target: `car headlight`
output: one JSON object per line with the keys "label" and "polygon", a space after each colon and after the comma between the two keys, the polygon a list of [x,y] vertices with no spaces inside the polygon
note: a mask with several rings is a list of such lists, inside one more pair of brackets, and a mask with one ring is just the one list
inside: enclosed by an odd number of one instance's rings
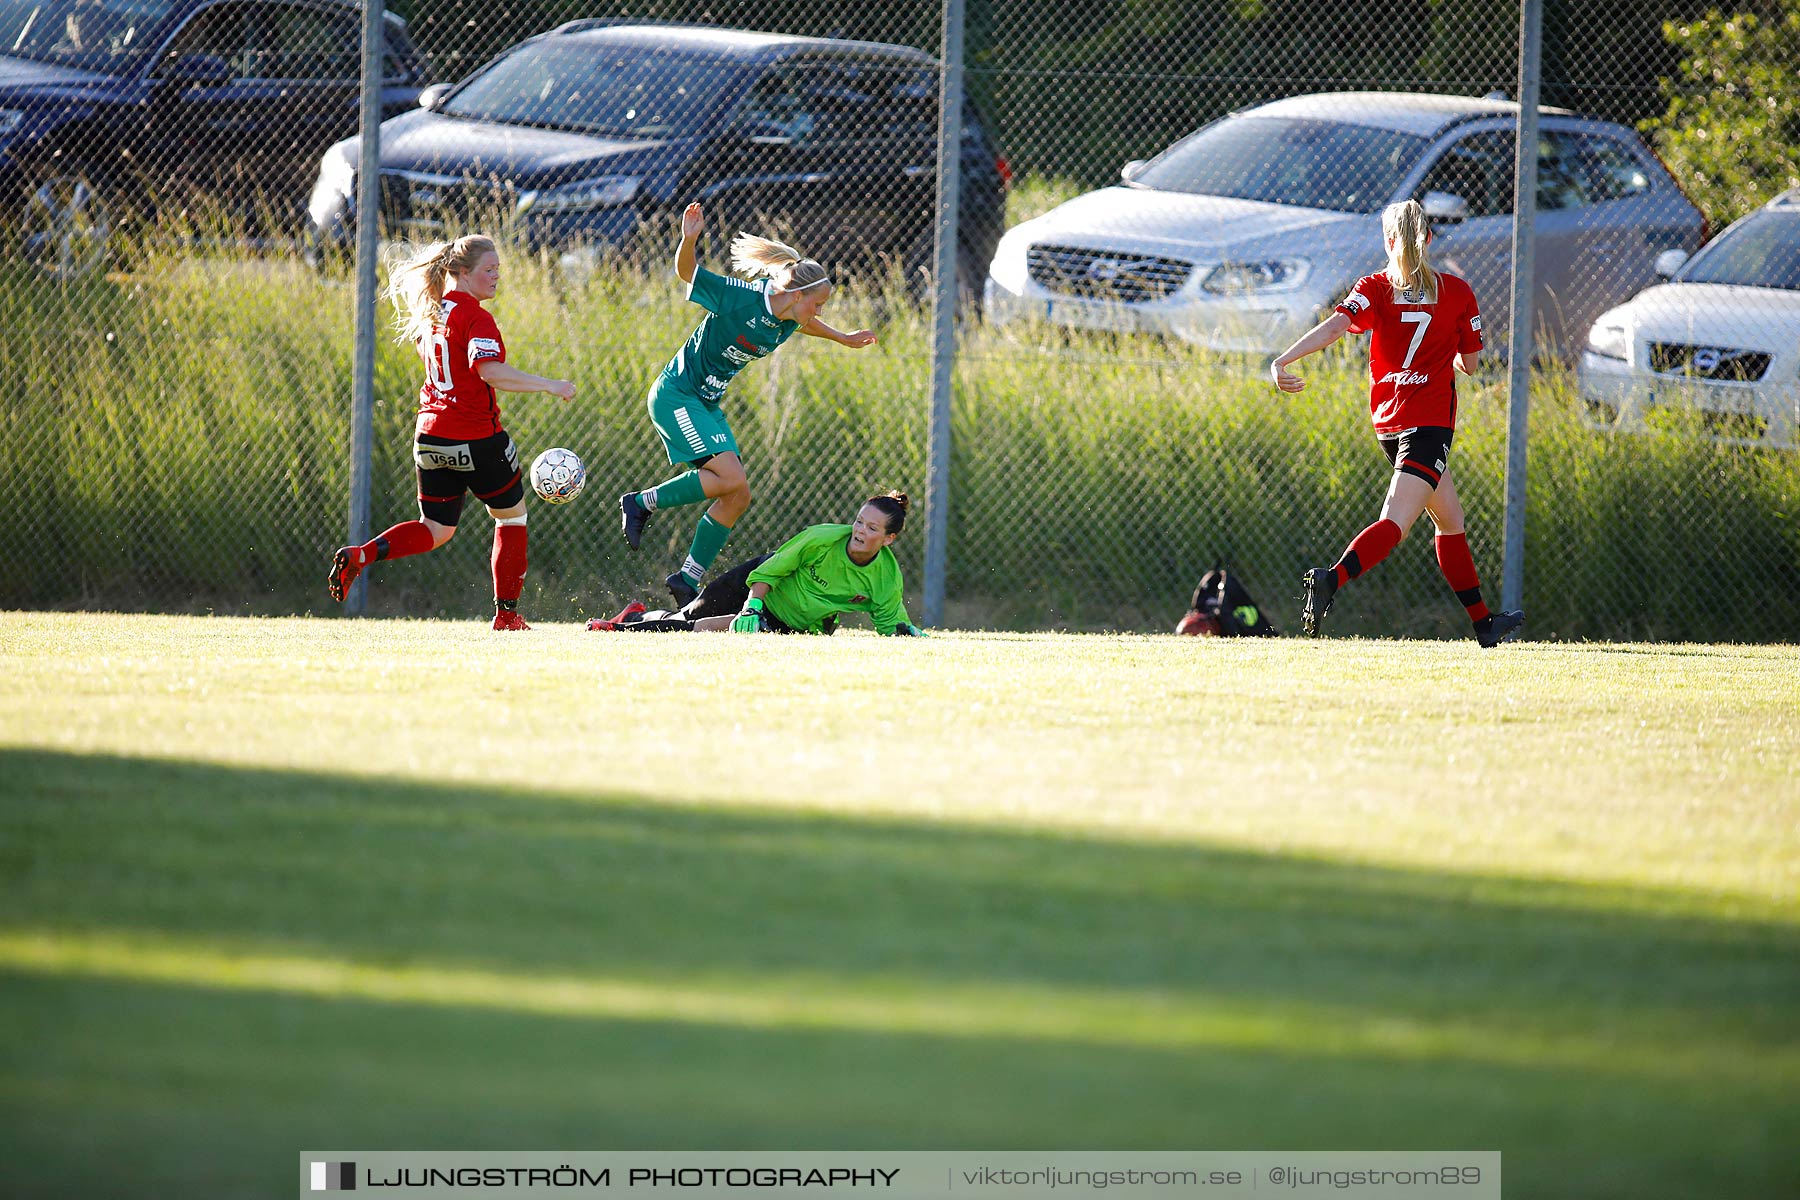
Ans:
{"label": "car headlight", "polygon": [[1305,259],[1285,258],[1257,262],[1223,263],[1208,273],[1201,286],[1207,291],[1216,294],[1237,294],[1290,288],[1302,284],[1310,271],[1310,263]]}
{"label": "car headlight", "polygon": [[1587,345],[1589,351],[1598,356],[1621,361],[1629,361],[1629,335],[1626,327],[1619,323],[1598,323],[1589,330]]}
{"label": "car headlight", "polygon": [[518,195],[517,208],[518,212],[575,212],[622,205],[636,198],[640,184],[639,176],[608,176],[571,183],[548,189],[523,191]]}
{"label": "car headlight", "polygon": [[0,109],[0,137],[16,131],[22,124],[25,116],[23,111],[10,109]]}

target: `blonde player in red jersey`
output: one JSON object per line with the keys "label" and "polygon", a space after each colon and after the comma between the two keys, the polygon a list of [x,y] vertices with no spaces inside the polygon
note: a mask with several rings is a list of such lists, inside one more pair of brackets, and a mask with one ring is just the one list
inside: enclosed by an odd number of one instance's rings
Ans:
{"label": "blonde player in red jersey", "polygon": [[569,400],[575,391],[572,381],[535,376],[508,364],[499,327],[481,303],[496,296],[501,262],[491,238],[471,234],[453,242],[431,244],[392,270],[388,295],[395,305],[400,340],[414,343],[425,366],[414,445],[421,519],[395,525],[367,543],[337,549],[327,578],[331,597],[341,602],[355,579],[371,562],[428,552],[446,543],[454,534],[468,490],[487,506],[496,523],[492,560],[496,630],[524,630],[530,628],[516,610],[528,561],[525,494],[515,445],[501,425],[496,391],[549,393]]}
{"label": "blonde player in red jersey", "polygon": [[1420,205],[1410,200],[1387,207],[1382,216],[1388,263],[1385,271],[1362,278],[1333,313],[1273,360],[1271,372],[1275,385],[1284,392],[1300,392],[1306,383],[1287,368],[1299,359],[1328,347],[1345,334],[1371,332],[1371,410],[1377,439],[1394,470],[1379,519],[1357,535],[1334,566],[1309,569],[1303,577],[1305,633],[1315,634],[1338,589],[1379,563],[1401,541],[1421,512],[1429,513],[1436,528],[1436,556],[1444,577],[1468,613],[1481,646],[1492,647],[1517,632],[1524,622],[1522,611],[1491,613],[1485,605],[1464,530],[1464,515],[1447,465],[1457,411],[1454,372],[1473,373],[1482,344],[1480,315],[1473,292],[1462,278],[1432,269],[1427,255],[1432,231]]}

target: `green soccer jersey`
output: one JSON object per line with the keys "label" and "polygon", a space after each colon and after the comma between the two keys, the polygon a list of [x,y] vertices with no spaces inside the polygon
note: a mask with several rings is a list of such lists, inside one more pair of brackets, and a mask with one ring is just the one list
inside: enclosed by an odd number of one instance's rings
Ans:
{"label": "green soccer jersey", "polygon": [[809,527],[794,537],[748,575],[748,584],[767,583],[771,587],[763,603],[766,610],[791,629],[819,633],[826,618],[842,612],[857,611],[869,613],[878,632],[886,636],[910,622],[902,599],[903,577],[891,550],[884,546],[868,564],[857,565],[848,554],[851,525],[827,524]]}
{"label": "green soccer jersey", "polygon": [[673,386],[687,392],[707,406],[717,406],[729,382],[743,366],[772,352],[801,327],[797,322],[776,319],[768,308],[768,281],[753,283],[713,273],[697,265],[688,297],[709,311],[659,377],[658,387]]}

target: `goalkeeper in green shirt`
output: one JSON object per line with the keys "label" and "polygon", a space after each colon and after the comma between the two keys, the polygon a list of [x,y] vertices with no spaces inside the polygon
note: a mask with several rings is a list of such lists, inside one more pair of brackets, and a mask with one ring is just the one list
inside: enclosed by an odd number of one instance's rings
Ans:
{"label": "goalkeeper in green shirt", "polygon": [[617,619],[589,621],[589,629],[643,631],[826,633],[834,631],[837,617],[846,612],[867,612],[879,634],[893,636],[924,636],[923,631],[911,624],[904,606],[902,573],[889,547],[904,526],[909,500],[903,492],[892,492],[866,501],[850,525],[828,524],[809,527],[782,545],[775,553],[750,560],[708,584],[693,601],[675,613],[643,612],[640,605],[631,606]]}
{"label": "goalkeeper in green shirt", "polygon": [[715,274],[698,265],[696,243],[703,229],[702,208],[695,202],[684,211],[675,273],[689,287],[688,297],[708,312],[661,374],[647,397],[650,418],[678,474],[657,486],[620,496],[621,528],[626,542],[635,551],[653,511],[713,500],[696,529],[684,564],[664,581],[680,607],[694,601],[703,578],[751,502],[749,484],[722,401],[727,386],[745,364],[772,353],[797,331],[858,349],[875,343],[876,335],[867,329],[841,333],[818,318],[833,288],[823,266],[779,242],[742,233],[731,242],[731,267],[756,282]]}

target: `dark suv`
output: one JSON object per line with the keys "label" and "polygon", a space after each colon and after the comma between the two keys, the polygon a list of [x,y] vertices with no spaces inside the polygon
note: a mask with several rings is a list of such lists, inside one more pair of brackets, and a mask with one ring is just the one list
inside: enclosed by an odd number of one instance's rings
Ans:
{"label": "dark suv", "polygon": [[[294,198],[303,192],[325,147],[357,129],[361,9],[350,0],[0,0],[0,188],[26,257],[53,274],[80,274],[104,261],[107,237],[126,211],[148,211],[161,201],[205,196],[246,219],[299,220]],[[384,105],[389,114],[412,109],[429,78],[402,21],[388,18]]]}
{"label": "dark suv", "polygon": [[[909,270],[929,264],[932,256],[938,80],[935,59],[903,46],[685,26],[576,21],[518,44],[457,85],[428,89],[418,110],[384,123],[381,132],[381,211],[387,234],[429,238],[500,225],[534,247],[619,247],[647,228],[655,233],[691,199],[706,203],[715,238],[744,227],[790,238],[805,252],[833,265],[854,267],[879,254]],[[1002,230],[1007,168],[970,105],[962,129],[961,273],[967,286],[977,286]],[[343,243],[351,232],[357,141],[353,138],[327,152],[309,206],[316,234],[324,243]]]}

